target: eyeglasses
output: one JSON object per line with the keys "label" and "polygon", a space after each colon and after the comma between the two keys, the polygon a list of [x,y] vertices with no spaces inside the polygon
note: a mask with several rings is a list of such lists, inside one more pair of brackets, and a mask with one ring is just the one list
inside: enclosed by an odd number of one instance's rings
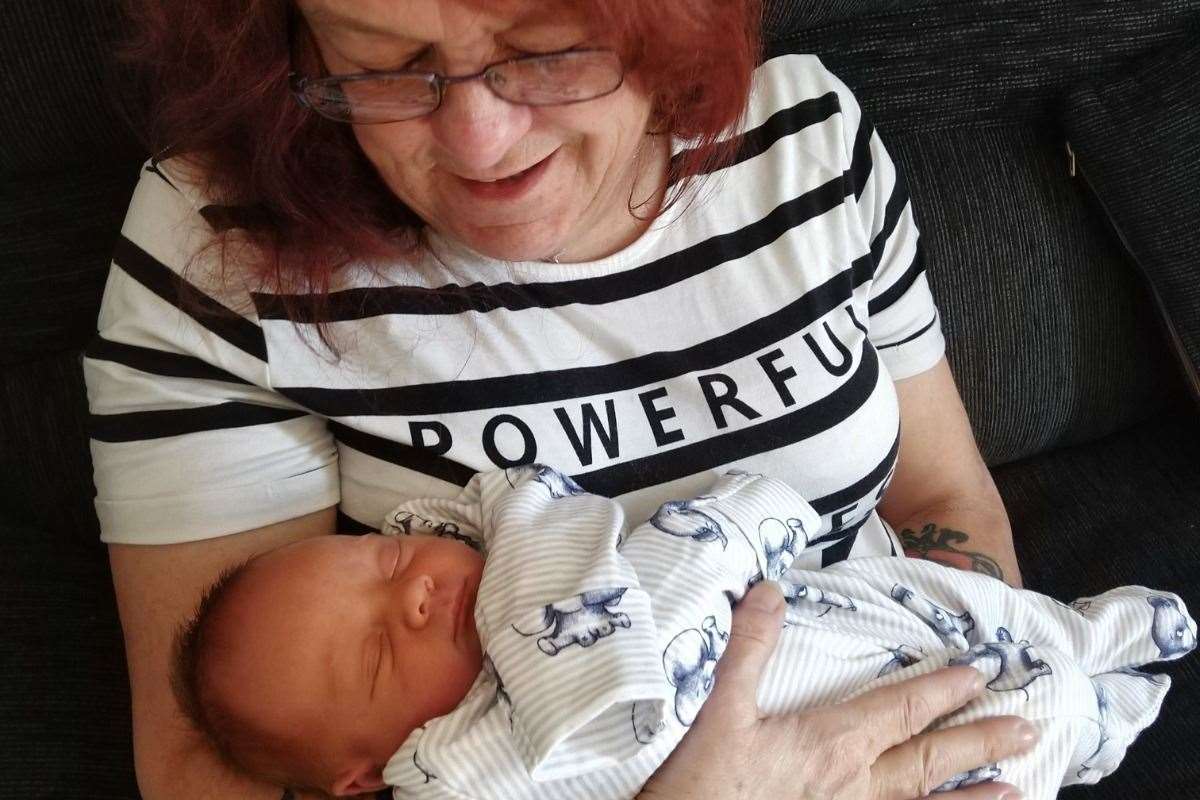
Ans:
{"label": "eyeglasses", "polygon": [[472,75],[446,76],[437,73],[407,70],[310,78],[293,73],[288,77],[292,92],[300,103],[323,117],[339,122],[358,124],[377,124],[413,119],[435,111],[441,104],[448,86],[482,78],[486,86],[498,97],[512,103],[534,106],[564,105],[598,98],[616,91],[623,83],[623,68],[617,53],[604,49],[580,49],[548,54],[525,56],[495,63]]}

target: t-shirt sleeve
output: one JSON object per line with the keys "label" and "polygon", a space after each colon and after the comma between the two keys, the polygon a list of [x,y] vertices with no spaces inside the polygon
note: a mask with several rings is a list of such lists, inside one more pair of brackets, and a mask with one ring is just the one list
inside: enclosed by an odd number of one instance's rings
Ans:
{"label": "t-shirt sleeve", "polygon": [[944,354],[945,344],[938,313],[928,283],[923,252],[906,181],[885,147],[878,133],[863,112],[852,92],[835,76],[828,74],[840,104],[854,205],[870,250],[874,268],[869,297],[869,338],[894,380],[913,376],[934,366]]}
{"label": "t-shirt sleeve", "polygon": [[265,340],[247,290],[217,279],[206,244],[210,233],[199,211],[204,201],[180,174],[159,163],[145,165],[114,253],[100,310],[98,332],[81,359],[88,392],[96,508],[103,541],[111,543],[164,544],[215,537],[284,521],[334,505],[340,500],[336,448],[324,421],[270,388]]}

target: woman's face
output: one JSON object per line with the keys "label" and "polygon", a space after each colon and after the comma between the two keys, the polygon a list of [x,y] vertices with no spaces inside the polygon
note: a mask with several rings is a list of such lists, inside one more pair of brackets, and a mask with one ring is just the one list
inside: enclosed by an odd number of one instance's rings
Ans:
{"label": "woman's face", "polygon": [[[353,126],[359,145],[395,194],[435,229],[488,256],[508,260],[590,260],[610,254],[637,238],[646,225],[628,212],[631,188],[635,205],[654,195],[648,209],[658,208],[669,150],[665,138],[645,136],[652,102],[628,76],[621,88],[606,96],[567,106],[524,107],[498,98],[479,80],[448,87],[439,109],[423,117],[394,123]],[[451,0],[299,0],[329,74],[414,68],[453,76],[474,73],[493,62],[520,55],[606,44],[593,38],[569,9],[536,0],[497,0],[480,11]],[[507,183],[486,182],[526,171],[530,172]]]}

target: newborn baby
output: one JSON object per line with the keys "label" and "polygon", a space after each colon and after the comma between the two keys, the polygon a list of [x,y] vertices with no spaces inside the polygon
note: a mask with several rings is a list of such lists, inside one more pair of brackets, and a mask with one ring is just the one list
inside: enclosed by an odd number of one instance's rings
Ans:
{"label": "newborn baby", "polygon": [[788,568],[816,535],[820,517],[784,483],[744,473],[724,475],[704,497],[665,504],[649,521],[629,531],[618,503],[584,493],[568,476],[537,466],[477,475],[456,499],[406,502],[384,520],[383,535],[318,537],[261,556],[218,582],[179,641],[176,687],[190,715],[235,765],[274,782],[346,795],[390,785],[402,797],[632,797],[679,741],[707,696],[729,631],[730,604],[758,579],[778,580],[788,601],[787,627],[760,687],[759,706],[770,715],[824,705],[878,685],[952,664],[972,664],[986,674],[990,692],[939,723],[939,728],[987,716],[1016,713],[1039,724],[1043,735],[1034,753],[955,777],[945,789],[1001,777],[1035,798],[1052,798],[1062,784],[1094,782],[1116,767],[1133,737],[1156,717],[1170,680],[1131,669],[1147,662],[1180,657],[1195,647],[1196,626],[1175,596],[1130,586],[1069,605],[983,577],[912,559],[866,557],[814,572]]}

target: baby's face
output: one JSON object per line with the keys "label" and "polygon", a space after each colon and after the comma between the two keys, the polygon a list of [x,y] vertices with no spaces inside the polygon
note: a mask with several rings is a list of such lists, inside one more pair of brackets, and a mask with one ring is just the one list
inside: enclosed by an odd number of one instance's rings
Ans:
{"label": "baby's face", "polygon": [[424,723],[453,709],[463,698],[481,669],[482,654],[473,612],[484,558],[461,542],[435,536],[321,536],[282,548],[255,561],[231,602],[230,618],[239,646],[222,687],[218,674],[213,685],[272,730],[301,732],[310,758],[329,759],[335,793],[350,793],[383,784],[378,772],[411,732]]}

